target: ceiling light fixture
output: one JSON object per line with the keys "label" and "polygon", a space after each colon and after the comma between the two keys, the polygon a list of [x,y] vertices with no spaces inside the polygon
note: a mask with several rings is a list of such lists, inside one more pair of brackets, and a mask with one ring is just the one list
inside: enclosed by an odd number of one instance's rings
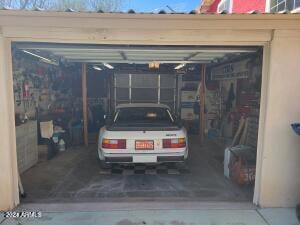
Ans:
{"label": "ceiling light fixture", "polygon": [[152,61],[154,62],[150,62],[148,65],[149,68],[152,69],[159,69],[160,65],[160,63],[156,61]]}
{"label": "ceiling light fixture", "polygon": [[183,63],[178,65],[173,69],[177,70],[182,68],[187,64]]}
{"label": "ceiling light fixture", "polygon": [[107,63],[103,63],[104,66],[110,69],[114,69],[115,68],[111,65]]}
{"label": "ceiling light fixture", "polygon": [[54,65],[58,65],[59,64],[55,61],[41,56],[33,53],[29,51],[26,50],[22,50],[23,52],[33,56],[39,58],[42,62]]}
{"label": "ceiling light fixture", "polygon": [[99,71],[103,70],[98,66],[94,65],[93,68],[94,69]]}

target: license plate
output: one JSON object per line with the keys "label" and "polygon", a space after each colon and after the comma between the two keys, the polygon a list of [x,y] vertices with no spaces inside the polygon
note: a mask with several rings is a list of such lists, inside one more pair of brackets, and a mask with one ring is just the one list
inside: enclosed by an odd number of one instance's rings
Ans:
{"label": "license plate", "polygon": [[149,155],[145,155],[133,156],[133,162],[136,163],[156,163],[157,161],[157,156],[153,156],[148,154]]}
{"label": "license plate", "polygon": [[138,150],[154,150],[154,141],[150,140],[138,140],[140,141],[135,141],[135,149]]}

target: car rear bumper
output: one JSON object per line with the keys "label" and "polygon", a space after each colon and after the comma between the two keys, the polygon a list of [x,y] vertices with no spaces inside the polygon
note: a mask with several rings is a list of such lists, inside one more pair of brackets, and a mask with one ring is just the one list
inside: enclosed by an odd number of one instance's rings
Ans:
{"label": "car rear bumper", "polygon": [[178,153],[168,154],[141,154],[143,153],[137,154],[115,154],[105,153],[100,150],[98,151],[100,159],[108,163],[151,163],[172,162],[183,162],[187,157],[187,151],[182,152]]}
{"label": "car rear bumper", "polygon": [[184,157],[185,156],[158,156],[157,155],[156,160],[150,160],[145,159],[143,162],[143,160],[135,161],[133,156],[126,157],[122,157],[118,156],[119,157],[106,157],[104,158],[106,163],[143,163],[168,162],[182,162],[185,160]]}

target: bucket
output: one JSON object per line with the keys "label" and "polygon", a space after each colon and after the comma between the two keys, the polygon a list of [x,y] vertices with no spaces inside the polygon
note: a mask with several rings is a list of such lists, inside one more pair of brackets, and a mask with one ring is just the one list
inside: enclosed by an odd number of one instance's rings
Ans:
{"label": "bucket", "polygon": [[58,142],[58,147],[59,151],[65,151],[65,143],[63,139],[60,139],[59,144]]}

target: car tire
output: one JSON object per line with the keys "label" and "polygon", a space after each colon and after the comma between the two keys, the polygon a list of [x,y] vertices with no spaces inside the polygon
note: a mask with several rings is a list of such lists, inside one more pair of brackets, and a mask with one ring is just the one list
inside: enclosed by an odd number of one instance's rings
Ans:
{"label": "car tire", "polygon": [[111,169],[111,167],[112,167],[110,163],[105,162],[104,160],[100,160],[100,164],[99,162],[100,166],[100,168],[103,169]]}

